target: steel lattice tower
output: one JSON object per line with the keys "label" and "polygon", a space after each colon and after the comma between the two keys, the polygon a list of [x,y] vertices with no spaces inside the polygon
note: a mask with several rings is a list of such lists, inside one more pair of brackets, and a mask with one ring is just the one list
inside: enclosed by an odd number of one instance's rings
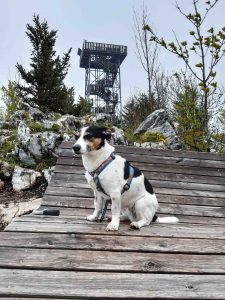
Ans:
{"label": "steel lattice tower", "polygon": [[92,109],[95,115],[102,113],[107,114],[114,123],[121,119],[122,104],[121,99],[121,87],[120,66],[127,54],[127,46],[90,42],[84,41],[82,50],[78,48],[78,54],[80,57],[80,67],[85,69],[85,98],[92,101],[93,104]]}

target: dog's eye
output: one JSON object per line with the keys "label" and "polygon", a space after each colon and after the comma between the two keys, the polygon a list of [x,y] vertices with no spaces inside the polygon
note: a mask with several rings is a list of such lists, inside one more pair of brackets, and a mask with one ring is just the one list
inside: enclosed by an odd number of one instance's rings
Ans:
{"label": "dog's eye", "polygon": [[84,136],[84,140],[85,139],[90,141],[93,140],[93,136],[92,136],[89,134],[88,134]]}

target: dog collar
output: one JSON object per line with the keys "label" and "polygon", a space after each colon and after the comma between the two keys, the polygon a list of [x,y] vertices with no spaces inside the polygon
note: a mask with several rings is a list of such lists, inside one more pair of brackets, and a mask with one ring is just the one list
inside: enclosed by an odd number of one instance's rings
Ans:
{"label": "dog collar", "polygon": [[93,172],[89,172],[89,174],[93,177],[100,174],[115,158],[115,157],[114,153],[110,153],[112,154],[94,171]]}

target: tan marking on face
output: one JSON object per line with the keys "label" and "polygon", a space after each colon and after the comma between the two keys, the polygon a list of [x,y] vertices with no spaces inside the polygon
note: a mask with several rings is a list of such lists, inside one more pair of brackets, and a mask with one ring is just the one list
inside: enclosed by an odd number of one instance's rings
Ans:
{"label": "tan marking on face", "polygon": [[88,142],[88,146],[92,149],[90,150],[94,150],[98,149],[99,146],[102,141],[102,139],[100,138],[94,138],[93,140]]}

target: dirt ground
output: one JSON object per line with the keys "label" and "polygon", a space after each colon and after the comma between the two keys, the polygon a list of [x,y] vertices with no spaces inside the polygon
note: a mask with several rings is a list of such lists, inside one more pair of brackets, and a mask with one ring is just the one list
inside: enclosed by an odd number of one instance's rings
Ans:
{"label": "dirt ground", "polygon": [[6,206],[10,204],[8,203],[15,203],[27,201],[32,198],[41,198],[44,193],[47,186],[47,183],[45,179],[41,178],[40,178],[35,185],[31,189],[19,192],[14,192],[10,182],[6,182],[3,189],[1,190],[0,191],[0,205],[4,205]]}
{"label": "dirt ground", "polygon": [[[45,179],[42,178],[41,177],[31,189],[19,192],[14,192],[10,182],[6,182],[2,190],[0,190],[0,231],[4,229],[4,228],[7,224],[5,221],[6,217],[8,221],[9,218],[10,220],[10,215],[14,210],[14,206],[18,212],[20,206],[24,207],[24,203],[26,203],[26,209],[28,213],[30,207],[28,206],[33,207],[33,203],[35,198],[42,198],[47,186],[47,183]],[[30,210],[31,211],[32,211],[32,207]]]}

